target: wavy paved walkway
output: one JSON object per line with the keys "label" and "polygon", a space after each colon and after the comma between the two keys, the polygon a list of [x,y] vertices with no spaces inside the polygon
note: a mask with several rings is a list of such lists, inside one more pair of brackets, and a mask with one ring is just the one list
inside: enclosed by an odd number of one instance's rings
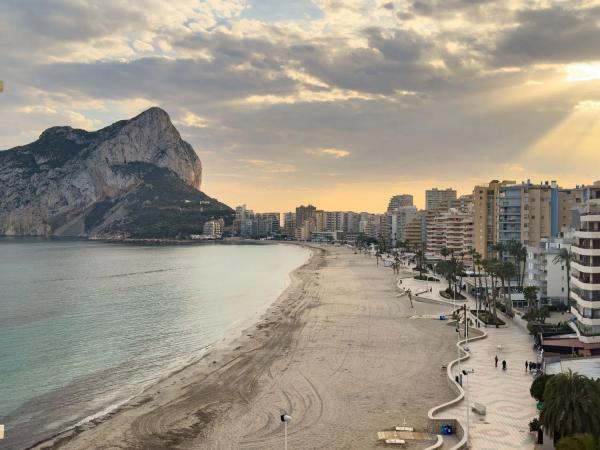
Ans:
{"label": "wavy paved walkway", "polygon": [[[484,404],[487,408],[487,415],[483,418],[472,412],[470,418],[470,448],[481,450],[527,449],[533,449],[535,444],[533,435],[529,433],[528,424],[531,419],[537,416],[534,399],[528,394],[533,377],[525,371],[525,360],[536,361],[536,354],[532,349],[533,341],[525,329],[503,316],[508,325],[501,328],[483,328],[488,336],[484,339],[468,343],[470,358],[462,363],[463,367],[475,369],[468,379],[470,401]],[[438,414],[435,418],[456,418],[466,425],[466,400],[462,399],[454,406]],[[426,283],[412,279],[403,281],[403,285],[408,286],[414,291],[420,287],[422,291]],[[440,295],[434,292],[423,296],[438,300]],[[494,367],[494,357],[497,354],[500,361],[498,369]],[[507,362],[507,371],[501,370],[501,362],[504,358]],[[433,283],[434,291],[444,285]],[[470,299],[471,307],[475,307],[474,299]],[[447,441],[443,448],[450,448]],[[453,369],[453,376],[457,374],[457,369]],[[502,349],[498,351],[498,345],[502,345]]]}

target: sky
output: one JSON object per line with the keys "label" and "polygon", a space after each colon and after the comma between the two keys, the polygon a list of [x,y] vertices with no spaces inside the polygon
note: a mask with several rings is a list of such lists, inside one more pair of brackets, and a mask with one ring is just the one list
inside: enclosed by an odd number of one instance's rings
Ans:
{"label": "sky", "polygon": [[418,206],[424,206],[424,189],[453,187],[463,194],[492,179],[557,180],[564,187],[600,180],[600,0],[169,0],[3,0],[0,18],[0,75],[5,90],[0,96],[0,150],[34,141],[46,127],[64,124],[93,131],[156,105],[166,110],[184,138],[193,145],[204,166],[202,190],[232,206],[244,204],[257,211],[285,211],[310,202],[323,209],[383,212],[393,194],[412,193]]}

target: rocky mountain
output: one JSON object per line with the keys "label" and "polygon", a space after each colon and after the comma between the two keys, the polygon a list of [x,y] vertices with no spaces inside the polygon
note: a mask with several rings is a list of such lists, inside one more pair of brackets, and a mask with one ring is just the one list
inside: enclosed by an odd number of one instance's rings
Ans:
{"label": "rocky mountain", "polygon": [[95,132],[67,127],[53,127],[43,132],[36,142],[0,152],[0,235],[33,236],[77,236],[101,238],[173,238],[201,232],[203,222],[212,217],[222,217],[228,222],[232,220],[233,210],[200,191],[202,168],[200,160],[191,146],[183,140],[164,110],[154,107],[129,120],[123,120]]}

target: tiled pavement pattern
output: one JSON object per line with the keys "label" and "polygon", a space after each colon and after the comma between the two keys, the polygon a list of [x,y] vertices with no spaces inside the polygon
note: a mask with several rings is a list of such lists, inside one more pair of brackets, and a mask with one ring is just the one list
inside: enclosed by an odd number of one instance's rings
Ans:
{"label": "tiled pavement pattern", "polygon": [[[497,329],[486,328],[487,338],[470,343],[471,357],[463,363],[463,367],[474,369],[474,373],[468,375],[468,382],[463,378],[463,386],[469,389],[470,403],[477,402],[486,406],[487,413],[484,418],[471,411],[470,422],[470,447],[479,450],[522,449],[533,449],[535,444],[533,436],[528,429],[528,422],[537,415],[535,403],[528,392],[533,378],[525,369],[525,360],[536,361],[536,354],[532,349],[533,341],[524,330],[509,320],[506,327]],[[466,425],[466,401],[462,400],[454,407],[441,413],[445,417],[456,417]],[[499,360],[498,368],[494,368],[494,357],[497,353]],[[501,367],[502,359],[507,361],[507,370],[503,371]],[[498,351],[498,345],[502,345],[502,349]]]}
{"label": "tiled pavement pattern", "polygon": [[[474,373],[468,375],[469,403],[477,402],[487,406],[486,416],[482,417],[471,411],[470,419],[469,448],[479,450],[533,449],[535,444],[534,437],[528,430],[528,422],[537,415],[535,401],[528,393],[533,377],[525,371],[525,361],[536,361],[536,352],[532,349],[533,341],[525,329],[501,314],[507,325],[498,329],[490,327],[482,329],[487,333],[487,338],[469,343],[470,358],[462,363],[463,368],[474,369]],[[458,418],[466,427],[466,400],[464,399],[454,406],[439,413],[436,417],[449,417]],[[421,292],[425,283],[412,279],[405,279],[402,284],[414,291],[421,287]],[[507,370],[503,371],[501,367],[502,359],[507,361]],[[498,368],[494,366],[494,355],[499,357]],[[435,292],[425,297],[439,298],[439,294]],[[440,284],[435,283],[433,291],[439,290]],[[463,376],[463,386],[467,388],[467,380]],[[471,299],[471,308],[475,307],[475,302]],[[443,448],[450,448],[447,441]],[[449,360],[454,359],[453,355],[449,355]]]}

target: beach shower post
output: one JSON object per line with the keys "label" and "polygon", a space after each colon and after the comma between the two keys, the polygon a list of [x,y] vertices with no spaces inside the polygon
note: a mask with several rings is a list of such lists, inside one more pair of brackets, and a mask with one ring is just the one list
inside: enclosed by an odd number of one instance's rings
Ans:
{"label": "beach shower post", "polygon": [[284,413],[280,416],[281,420],[284,424],[284,449],[287,450],[287,423],[291,421],[292,419],[292,417]]}

